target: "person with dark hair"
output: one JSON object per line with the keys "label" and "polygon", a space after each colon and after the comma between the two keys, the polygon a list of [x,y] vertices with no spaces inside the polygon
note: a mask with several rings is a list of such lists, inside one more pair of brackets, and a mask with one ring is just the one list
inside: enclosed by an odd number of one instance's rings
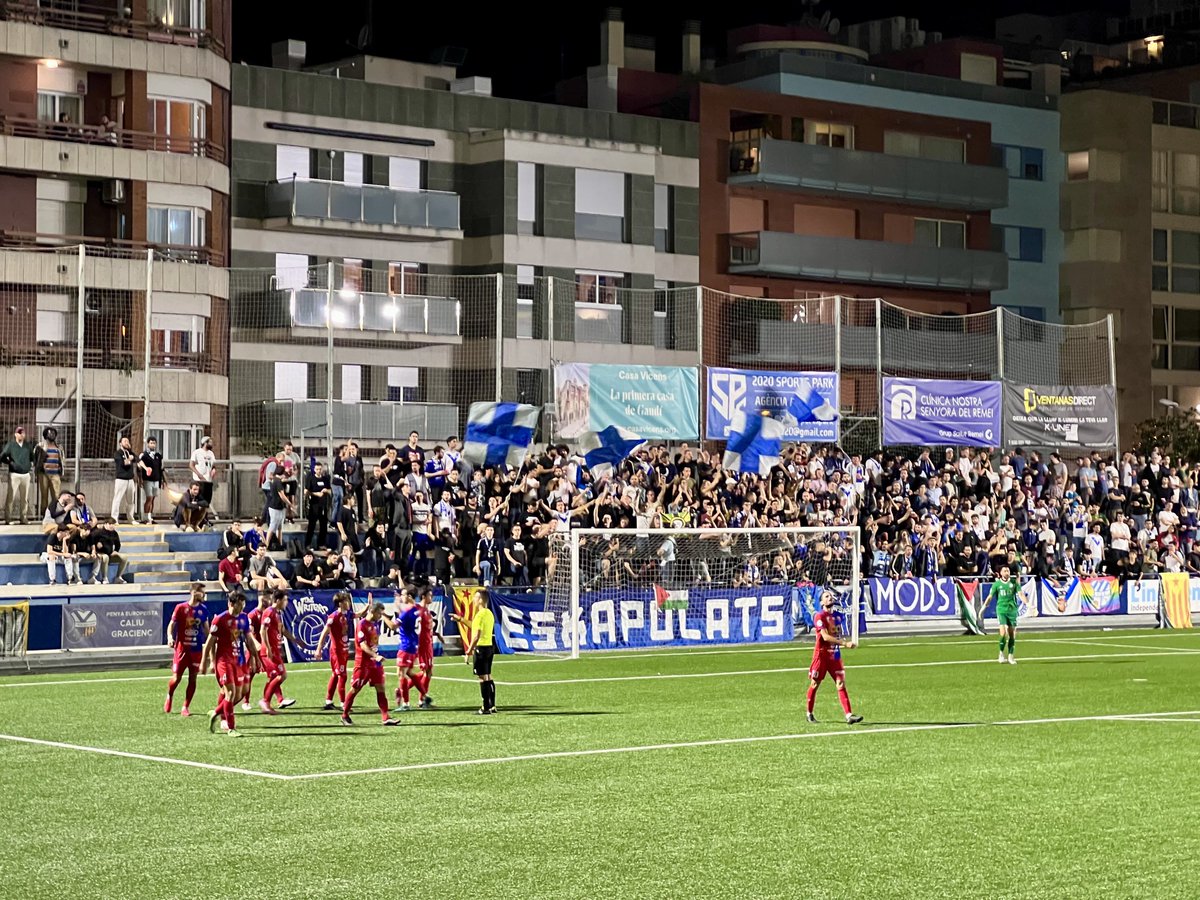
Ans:
{"label": "person with dark hair", "polygon": [[342,705],[341,725],[354,725],[349,715],[355,699],[360,691],[368,685],[375,688],[378,705],[382,715],[382,725],[387,726],[400,725],[399,720],[390,717],[385,684],[384,658],[378,651],[379,639],[378,624],[382,617],[384,609],[384,603],[369,600],[367,613],[359,622],[354,635],[355,662],[351,689]]}
{"label": "person with dark hair", "polygon": [[33,457],[34,471],[37,477],[40,510],[43,514],[53,506],[61,491],[61,479],[64,469],[64,456],[57,442],[59,432],[53,427],[46,427],[42,433],[43,441],[34,448]]}
{"label": "person with dark hair", "polygon": [[196,582],[192,584],[188,600],[176,605],[167,628],[167,644],[175,649],[167,694],[164,704],[164,713],[171,714],[174,693],[186,670],[188,677],[185,699],[181,713],[182,717],[190,717],[190,706],[196,690],[197,676],[202,660],[202,652],[208,637],[210,615],[205,605],[205,589],[202,583]]}
{"label": "person with dark hair", "polygon": [[8,466],[8,485],[6,501],[6,525],[18,520],[21,525],[27,524],[28,510],[30,503],[30,488],[33,460],[33,445],[26,440],[24,428],[19,425],[14,431],[13,438],[0,449],[0,463]]}
{"label": "person with dark hair", "polygon": [[133,509],[136,503],[135,468],[136,457],[132,450],[129,436],[122,436],[113,458],[115,466],[113,496],[110,515],[114,519],[119,521],[124,507],[128,504],[129,511],[127,515],[129,521],[133,520]]}
{"label": "person with dark hair", "polygon": [[[305,546],[324,549],[327,545],[328,535],[330,498],[334,493],[330,480],[321,463],[316,463],[312,472],[306,477],[305,490],[307,497],[307,525],[305,537]],[[317,538],[317,544],[313,544],[314,534]],[[340,496],[340,491],[335,496]]]}
{"label": "person with dark hair", "polygon": [[348,627],[352,620],[352,598],[350,592],[342,590],[336,593],[333,598],[335,608],[327,617],[325,625],[319,637],[313,656],[319,660],[327,638],[329,642],[329,660],[332,673],[327,686],[327,693],[323,709],[328,710],[334,709],[333,695],[336,688],[340,702],[344,705],[346,698],[346,679],[348,656],[347,641]]}
{"label": "person with dark hair", "polygon": [[479,587],[472,595],[472,611],[470,619],[455,614],[451,617],[459,624],[464,640],[464,656],[471,658],[473,653],[473,672],[479,680],[482,703],[478,715],[489,715],[497,713],[495,685],[492,675],[492,667],[495,653],[494,638],[495,618],[490,609],[487,590]]}
{"label": "person with dark hair", "polygon": [[146,524],[153,524],[153,509],[155,500],[161,488],[165,486],[165,479],[162,455],[158,450],[157,441],[154,437],[148,437],[146,445],[138,460],[137,470],[144,497],[143,506],[143,512]]}

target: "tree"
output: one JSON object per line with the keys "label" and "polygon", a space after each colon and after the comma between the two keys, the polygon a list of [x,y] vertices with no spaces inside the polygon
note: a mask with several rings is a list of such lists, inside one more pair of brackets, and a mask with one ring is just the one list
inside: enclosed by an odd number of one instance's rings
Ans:
{"label": "tree", "polygon": [[1168,415],[1149,418],[1135,425],[1136,448],[1139,453],[1149,454],[1156,446],[1179,461],[1190,462],[1200,461],[1200,418],[1193,410],[1189,409],[1184,412],[1172,410]]}

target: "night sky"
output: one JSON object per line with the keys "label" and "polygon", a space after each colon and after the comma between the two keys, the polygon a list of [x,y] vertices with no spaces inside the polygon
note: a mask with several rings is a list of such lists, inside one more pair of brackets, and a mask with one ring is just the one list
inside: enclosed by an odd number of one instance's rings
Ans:
{"label": "night sky", "polygon": [[[377,55],[426,61],[440,46],[461,47],[468,53],[460,74],[492,76],[495,95],[535,99],[549,97],[557,80],[579,74],[599,60],[599,25],[606,7],[621,3],[580,2],[556,4],[553,39],[539,39],[548,24],[539,20],[536,31],[529,26],[529,13],[543,11],[543,6],[499,3],[486,5],[403,2],[399,0],[291,0],[287,3],[240,0],[234,4],[234,62],[270,65],[270,43],[290,37],[307,41],[309,64],[354,55],[372,6],[375,20],[367,50]],[[921,0],[882,2],[878,0],[827,0],[817,7],[818,14],[826,10],[846,24],[897,15],[918,18],[924,31],[941,31],[946,36],[992,36],[994,17],[1021,12],[1055,13],[1097,8],[1116,14],[1128,9],[1122,0],[994,0],[990,3],[951,4]],[[705,51],[722,46],[726,29],[753,23],[783,24],[799,19],[805,10],[801,3],[714,3],[662,1],[622,7],[627,32],[657,37],[659,71],[675,71],[678,64],[682,21],[693,17],[701,21]]]}

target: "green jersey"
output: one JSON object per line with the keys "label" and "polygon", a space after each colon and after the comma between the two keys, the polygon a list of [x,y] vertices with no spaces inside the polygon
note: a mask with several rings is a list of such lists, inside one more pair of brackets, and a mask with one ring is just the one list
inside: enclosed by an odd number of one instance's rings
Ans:
{"label": "green jersey", "polygon": [[997,611],[1008,610],[1016,611],[1017,605],[1016,597],[1017,585],[1014,580],[1006,581],[998,580],[992,583],[991,596],[995,599]]}

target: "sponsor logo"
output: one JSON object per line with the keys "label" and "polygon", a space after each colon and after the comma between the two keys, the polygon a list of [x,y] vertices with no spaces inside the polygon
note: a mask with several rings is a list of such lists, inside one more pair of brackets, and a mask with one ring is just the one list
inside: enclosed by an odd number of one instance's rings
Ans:
{"label": "sponsor logo", "polygon": [[713,408],[721,416],[730,421],[738,411],[744,408],[747,397],[747,380],[744,375],[732,373],[714,373],[711,377],[711,391]]}
{"label": "sponsor logo", "polygon": [[1038,394],[1033,388],[1024,388],[1023,393],[1023,403],[1025,414],[1031,414],[1040,408],[1055,407],[1094,407],[1098,404],[1096,395],[1058,395]]}
{"label": "sponsor logo", "polygon": [[84,640],[94,635],[97,627],[97,617],[95,611],[90,609],[74,609],[68,608],[68,634],[75,641]]}
{"label": "sponsor logo", "polygon": [[917,413],[917,390],[914,385],[892,384],[889,399],[889,417],[895,420],[915,420]]}

